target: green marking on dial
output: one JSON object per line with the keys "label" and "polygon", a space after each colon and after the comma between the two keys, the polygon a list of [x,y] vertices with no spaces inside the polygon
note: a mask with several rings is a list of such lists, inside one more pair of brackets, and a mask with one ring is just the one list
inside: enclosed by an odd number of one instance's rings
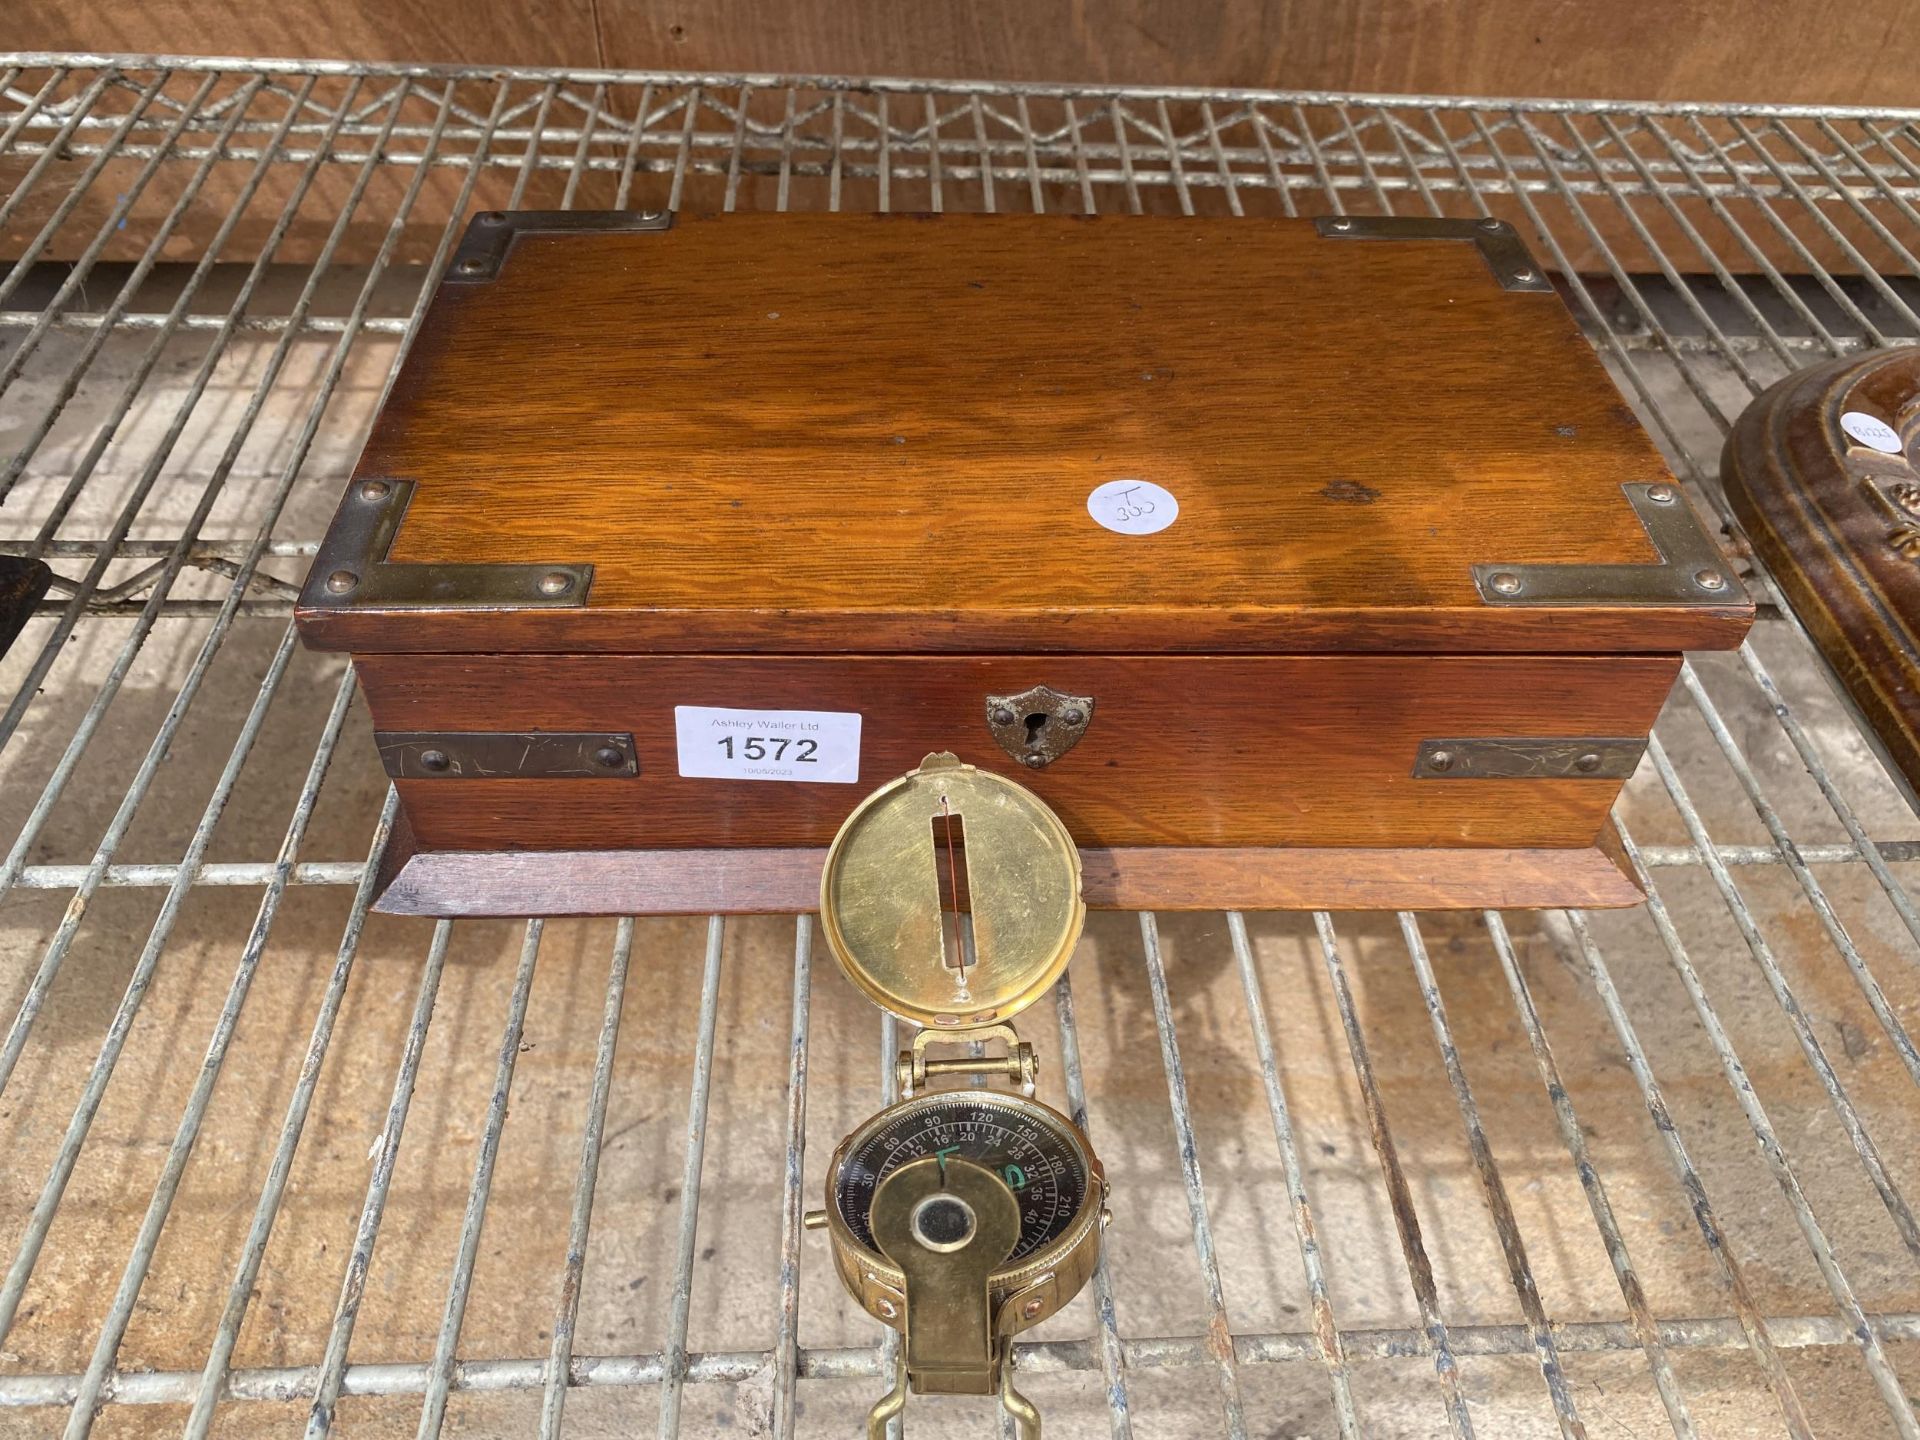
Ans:
{"label": "green marking on dial", "polygon": [[1009,1163],[1004,1168],[1004,1177],[1011,1188],[1016,1192],[1023,1191],[1027,1186],[1028,1178],[1024,1169],[1017,1164]]}
{"label": "green marking on dial", "polygon": [[944,1174],[947,1156],[959,1153],[962,1147],[955,1145],[942,1148],[935,1151],[942,1174]]}

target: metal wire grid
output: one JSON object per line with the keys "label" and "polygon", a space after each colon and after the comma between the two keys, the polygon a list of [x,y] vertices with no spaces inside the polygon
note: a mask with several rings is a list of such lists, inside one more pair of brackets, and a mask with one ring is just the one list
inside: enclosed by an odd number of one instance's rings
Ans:
{"label": "metal wire grid", "polygon": [[[1920,114],[1180,91],[1099,93],[1031,87],[17,55],[0,58],[0,230],[20,238],[0,295],[14,450],[0,478],[7,551],[47,558],[62,578],[5,664],[14,684],[0,745],[32,721],[63,735],[53,759],[7,769],[20,828],[0,867],[0,890],[71,897],[41,942],[0,1055],[0,1096],[45,1027],[38,1024],[103,888],[160,892],[147,936],[30,1213],[8,1223],[18,1247],[0,1290],[0,1344],[17,1325],[92,1126],[193,895],[220,886],[259,891],[258,907],[140,1228],[78,1374],[0,1360],[0,1406],[64,1408],[67,1435],[86,1435],[110,1406],[171,1405],[193,1437],[249,1401],[299,1400],[310,1437],[328,1433],[343,1395],[413,1396],[421,1437],[440,1432],[454,1391],[538,1390],[541,1434],[558,1434],[570,1392],[632,1386],[657,1393],[659,1434],[679,1433],[686,1386],[765,1384],[770,1432],[794,1434],[806,1383],[890,1375],[893,1345],[801,1345],[801,1212],[817,1181],[804,1165],[813,989],[810,921],[794,924],[776,1313],[765,1350],[688,1350],[726,928],[706,925],[665,1345],[638,1353],[577,1354],[574,1341],[636,924],[615,924],[561,1272],[527,1288],[553,1315],[547,1354],[475,1355],[460,1343],[545,928],[525,925],[432,1354],[349,1358],[456,926],[433,923],[331,1323],[306,1364],[233,1365],[360,951],[372,868],[395,814],[389,793],[363,859],[309,859],[304,846],[355,697],[351,671],[340,671],[275,855],[214,860],[216,832],[276,716],[303,703],[284,683],[296,648],[286,617],[304,558],[335,495],[369,407],[338,419],[347,387],[382,388],[469,212],[492,205],[1506,214],[1520,223],[1695,496],[1721,513],[1710,450],[1749,397],[1795,364],[1918,336]],[[1920,918],[1899,876],[1917,843],[1875,834],[1909,822],[1854,734],[1803,716],[1832,710],[1790,618],[1770,606],[1757,638],[1728,663],[1694,662],[1619,813],[1629,858],[1650,892],[1643,916],[1484,916],[1484,934],[1618,1288],[1617,1318],[1557,1321],[1548,1309],[1428,945],[1445,921],[1397,916],[1398,953],[1368,962],[1412,968],[1521,1323],[1449,1320],[1418,1198],[1427,1177],[1404,1161],[1372,1049],[1413,1046],[1416,1035],[1372,1029],[1350,965],[1368,922],[1315,915],[1306,934],[1334,1007],[1418,1323],[1341,1324],[1326,1255],[1346,1211],[1316,1207],[1293,1065],[1268,1024],[1274,989],[1260,918],[1224,918],[1281,1171],[1266,1227],[1294,1237],[1310,1303],[1306,1328],[1236,1328],[1211,1220],[1220,1207],[1182,1060],[1178,966],[1152,914],[1137,926],[1206,1320],[1201,1333],[1130,1333],[1108,1268],[1093,1280],[1090,1334],[1019,1347],[1023,1372],[1097,1372],[1099,1426],[1131,1435],[1131,1396],[1154,1371],[1195,1369],[1218,1388],[1206,1429],[1264,1434],[1253,1377],[1296,1361],[1296,1386],[1324,1386],[1333,1428],[1359,1435],[1368,1362],[1419,1359],[1436,1389],[1426,1428],[1475,1433],[1462,1362],[1478,1355],[1530,1358],[1561,1435],[1586,1433],[1568,1356],[1635,1354],[1675,1435],[1696,1435],[1700,1400],[1679,1378],[1693,1353],[1737,1351],[1787,1434],[1920,1432],[1894,1356],[1920,1337],[1913,1273],[1920,1233],[1899,1181],[1912,1182],[1913,1094],[1873,1088],[1830,1050],[1837,1013],[1864,1003],[1908,1082],[1920,1083],[1910,1032]],[[150,1370],[122,1348],[250,991],[293,892],[338,896],[339,947],[201,1369]],[[1616,1049],[1718,1280],[1718,1314],[1656,1314],[1605,1169],[1575,1108],[1516,932],[1553,934],[1578,969],[1582,1011],[1557,1053],[1594,1028]],[[1801,1313],[1769,1305],[1729,1233],[1761,1199],[1709,1189],[1642,1040],[1652,1005],[1642,972],[1617,969],[1624,923],[1651,924],[1669,984],[1677,980],[1830,1303]],[[125,854],[171,747],[217,745],[192,708],[230,639],[255,626],[278,637],[178,859]],[[1828,1219],[1761,1096],[1796,1050],[1885,1217]],[[1792,1040],[1749,1069],[1673,906],[1708,885]],[[143,647],[163,620],[198,642],[137,765],[103,779],[87,763]],[[1881,1408],[1815,1416],[1789,1357],[1810,1349],[1844,1358]],[[1097,1145],[1113,1135],[1086,1089],[1075,994],[1063,981],[1055,997],[1064,1096]],[[45,853],[87,795],[109,816],[84,859]],[[1894,1282],[1857,1289],[1862,1233],[1891,1224]],[[290,413],[272,471],[235,485],[264,414]],[[245,341],[259,346],[237,402],[209,419],[198,409]],[[1819,820],[1751,750],[1783,742],[1810,779]],[[1786,872],[1808,931],[1751,898]],[[189,355],[155,420],[156,366]],[[885,1093],[897,1036],[886,1022],[877,1054]],[[119,371],[97,365],[109,339],[133,345]],[[185,472],[170,458],[190,428],[199,448]],[[88,424],[62,437],[62,416],[85,404]],[[42,714],[55,688],[85,705]]]}

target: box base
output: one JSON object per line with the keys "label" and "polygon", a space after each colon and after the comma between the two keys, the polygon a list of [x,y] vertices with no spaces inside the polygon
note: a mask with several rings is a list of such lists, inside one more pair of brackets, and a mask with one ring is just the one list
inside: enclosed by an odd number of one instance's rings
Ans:
{"label": "box base", "polygon": [[[1081,849],[1085,901],[1092,908],[1143,910],[1418,910],[1630,907],[1643,900],[1609,823],[1597,844],[1583,848],[1445,849],[1128,847]],[[384,913],[445,917],[803,913],[817,910],[824,847],[521,852],[428,850],[419,847],[402,817],[379,865],[375,909]]]}

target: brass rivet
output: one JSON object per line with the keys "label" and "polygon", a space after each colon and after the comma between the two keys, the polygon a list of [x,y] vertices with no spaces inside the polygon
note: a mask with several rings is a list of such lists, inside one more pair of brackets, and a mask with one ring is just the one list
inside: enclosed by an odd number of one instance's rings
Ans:
{"label": "brass rivet", "polygon": [[1488,581],[1489,587],[1498,594],[1511,596],[1519,593],[1522,588],[1522,582],[1519,576],[1513,572],[1501,571],[1491,575]]}
{"label": "brass rivet", "polygon": [[890,1299],[882,1295],[876,1299],[876,1311],[882,1318],[891,1320],[898,1316],[898,1306]]}
{"label": "brass rivet", "polygon": [[1484,231],[1496,232],[1506,228],[1505,222],[1495,217],[1488,217],[1478,221],[1478,228]]}
{"label": "brass rivet", "polygon": [[1100,1213],[1100,1222],[1103,1228],[1108,1227],[1112,1222],[1113,1216],[1110,1208],[1103,1206]]}
{"label": "brass rivet", "polygon": [[421,752],[419,762],[423,768],[437,772],[444,771],[451,767],[450,757],[443,751],[436,749],[429,749]]}
{"label": "brass rivet", "polygon": [[1672,486],[1665,484],[1656,484],[1649,487],[1646,493],[1646,498],[1653,503],[1663,505],[1669,505],[1675,502],[1676,494]]}
{"label": "brass rivet", "polygon": [[359,577],[354,571],[341,569],[330,573],[325,582],[325,588],[332,594],[344,594],[355,588],[359,582]]}
{"label": "brass rivet", "polygon": [[369,501],[382,499],[391,492],[391,486],[387,481],[375,479],[363,482],[359,489],[359,493],[362,498]]}
{"label": "brass rivet", "polygon": [[1336,231],[1343,232],[1350,230],[1352,227],[1352,220],[1345,218],[1336,218],[1330,222],[1330,228]]}
{"label": "brass rivet", "polygon": [[1045,758],[1038,754],[1027,754],[1022,757],[1023,763],[1030,768],[1039,768],[1045,764]]}
{"label": "brass rivet", "polygon": [[502,211],[488,211],[483,213],[478,217],[482,224],[493,225],[504,223],[506,216]]}
{"label": "brass rivet", "polygon": [[1040,1315],[1044,1308],[1044,1301],[1037,1297],[1027,1301],[1022,1308],[1022,1316],[1026,1319],[1033,1319]]}
{"label": "brass rivet", "polygon": [[1693,577],[1694,581],[1700,588],[1710,591],[1717,591],[1725,588],[1727,583],[1725,578],[1718,570],[1708,568],[1696,572]]}
{"label": "brass rivet", "polygon": [[1578,771],[1584,773],[1592,773],[1600,767],[1601,757],[1597,753],[1587,752],[1578,756],[1574,763],[1574,768]]}
{"label": "brass rivet", "polygon": [[1428,766],[1431,770],[1443,772],[1450,770],[1454,763],[1454,758],[1450,751],[1440,750],[1432,753],[1428,759]]}
{"label": "brass rivet", "polygon": [[1062,718],[1066,724],[1073,726],[1081,725],[1085,719],[1084,713],[1078,709],[1070,709],[1063,714]]}
{"label": "brass rivet", "polygon": [[468,257],[459,261],[456,266],[458,272],[464,274],[477,274],[484,268],[484,261],[477,257]]}
{"label": "brass rivet", "polygon": [[1536,272],[1530,269],[1523,269],[1514,272],[1513,279],[1519,283],[1532,283],[1538,278]]}
{"label": "brass rivet", "polygon": [[556,596],[567,593],[574,585],[573,577],[563,572],[555,571],[542,576],[538,583],[538,590],[545,595]]}
{"label": "brass rivet", "polygon": [[991,717],[994,724],[1003,726],[1012,724],[1015,718],[1013,713],[1009,708],[1001,707],[994,710]]}
{"label": "brass rivet", "polygon": [[593,757],[594,761],[604,768],[612,769],[622,767],[625,763],[625,755],[619,748],[612,746],[604,746],[595,751]]}

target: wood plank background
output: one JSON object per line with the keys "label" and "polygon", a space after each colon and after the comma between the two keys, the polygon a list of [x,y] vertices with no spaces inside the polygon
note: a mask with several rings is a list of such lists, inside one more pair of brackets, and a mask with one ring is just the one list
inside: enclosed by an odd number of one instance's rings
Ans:
{"label": "wood plank background", "polygon": [[1137,84],[1178,84],[1425,93],[1912,105],[1920,101],[1911,61],[1920,0],[1500,0],[1496,3],[1431,0],[1084,0],[1050,5],[1024,0],[432,0],[13,0],[0,31],[0,46],[120,51]]}

